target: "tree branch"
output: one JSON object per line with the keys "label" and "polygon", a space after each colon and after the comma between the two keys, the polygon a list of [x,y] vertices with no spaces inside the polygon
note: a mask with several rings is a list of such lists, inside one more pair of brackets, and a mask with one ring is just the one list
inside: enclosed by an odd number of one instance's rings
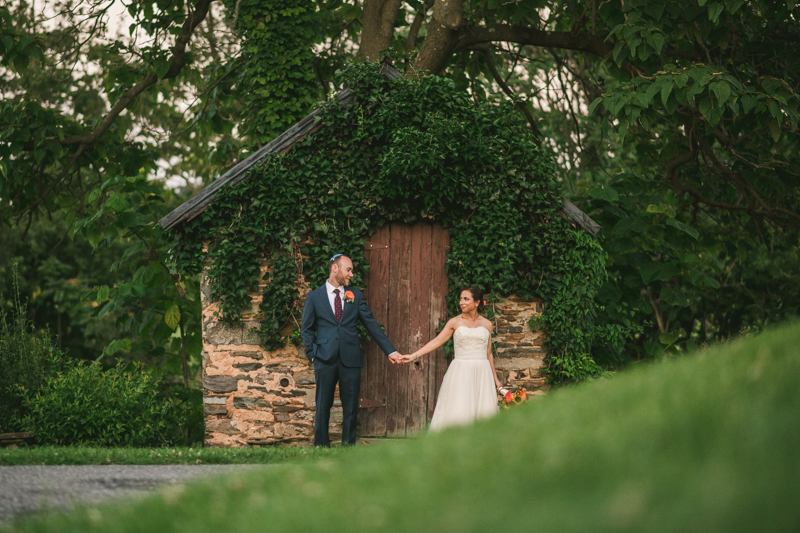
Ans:
{"label": "tree branch", "polygon": [[575,34],[568,32],[549,32],[522,26],[498,24],[487,26],[474,26],[463,30],[455,47],[454,52],[482,43],[491,42],[510,42],[547,48],[551,47],[586,52],[602,57],[612,52],[614,47],[612,43],[604,42],[600,36]]}
{"label": "tree branch", "polygon": [[536,121],[525,103],[518,101],[512,90],[508,86],[500,74],[495,65],[488,46],[483,49],[484,58],[493,77],[503,91],[512,101],[516,107],[522,111],[529,123],[532,129],[536,139],[536,143],[540,145],[539,136],[540,132]]}
{"label": "tree branch", "polygon": [[[153,73],[140,81],[126,92],[112,108],[106,116],[89,135],[68,137],[62,141],[62,145],[81,145],[72,159],[70,167],[83,151],[83,147],[96,141],[104,132],[108,130],[118,116],[136,97],[158,81],[157,75]],[[213,0],[198,0],[183,25],[173,48],[173,57],[169,68],[163,79],[170,79],[176,77],[185,64],[186,60],[186,47],[195,29],[205,18]],[[69,171],[68,167],[65,172]]]}
{"label": "tree branch", "polygon": [[407,37],[404,49],[406,55],[410,54],[416,46],[416,42],[419,31],[426,17],[428,11],[433,5],[433,0],[426,0],[419,11],[415,15],[414,19],[409,29],[408,37]]}

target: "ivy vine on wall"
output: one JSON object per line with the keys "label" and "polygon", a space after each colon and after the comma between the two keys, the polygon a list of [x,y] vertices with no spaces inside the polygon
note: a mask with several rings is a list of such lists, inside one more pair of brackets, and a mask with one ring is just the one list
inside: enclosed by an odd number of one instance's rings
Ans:
{"label": "ivy vine on wall", "polygon": [[327,278],[326,260],[336,252],[354,257],[356,287],[363,282],[366,264],[362,249],[366,237],[389,221],[440,223],[451,232],[451,249],[446,263],[452,311],[456,309],[458,287],[473,283],[496,295],[541,296],[545,310],[539,325],[547,332],[548,372],[551,382],[578,381],[602,372],[591,356],[597,340],[621,347],[624,328],[600,331],[594,297],[606,278],[604,252],[590,235],[572,229],[560,211],[562,204],[551,155],[537,145],[528,126],[509,105],[475,104],[449,80],[433,76],[410,79],[387,80],[375,64],[355,64],[337,74],[356,97],[347,107],[334,98],[323,103],[322,127],[286,153],[271,155],[251,171],[250,178],[220,191],[215,202],[181,229],[181,237],[175,251],[179,266],[197,272],[207,263],[211,290],[225,320],[236,321],[250,304],[248,292],[258,284],[263,256],[272,264],[260,309],[265,317],[259,334],[265,346],[272,349],[285,343],[279,332],[294,319],[298,274],[316,287]]}

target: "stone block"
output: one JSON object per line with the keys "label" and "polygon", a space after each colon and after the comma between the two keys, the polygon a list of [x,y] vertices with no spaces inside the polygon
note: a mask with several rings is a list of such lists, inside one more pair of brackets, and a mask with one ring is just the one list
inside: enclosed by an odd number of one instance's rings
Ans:
{"label": "stone block", "polygon": [[276,413],[291,413],[305,409],[306,407],[302,405],[277,405],[272,409]]}
{"label": "stone block", "polygon": [[294,380],[297,385],[315,385],[315,376],[313,372],[307,371],[298,371],[294,373]]}
{"label": "stone block", "polygon": [[275,421],[278,422],[285,422],[290,420],[290,418],[289,414],[285,413],[276,413],[274,416]]}
{"label": "stone block", "polygon": [[240,409],[263,410],[272,407],[271,402],[262,399],[244,396],[234,396],[233,406]]}
{"label": "stone block", "polygon": [[242,324],[229,324],[218,320],[208,322],[204,324],[203,331],[204,342],[215,345],[229,345],[258,344],[258,340],[249,338],[249,333]]}
{"label": "stone block", "polygon": [[238,382],[241,380],[252,381],[251,377],[244,375],[227,376],[225,375],[203,375],[203,387],[207,390],[220,393],[223,392],[233,392],[238,390]]}
{"label": "stone block", "polygon": [[225,405],[227,401],[228,396],[221,397],[209,396],[205,396],[203,400],[203,404]]}
{"label": "stone block", "polygon": [[227,419],[215,419],[213,420],[206,420],[205,429],[207,433],[221,433],[227,435],[236,435],[242,432],[235,426],[234,422]]}
{"label": "stone block", "polygon": [[226,405],[221,405],[205,404],[203,411],[205,415],[227,415],[227,409]]}
{"label": "stone block", "polygon": [[263,365],[260,363],[234,363],[232,366],[244,372],[249,372],[260,369]]}
{"label": "stone block", "polygon": [[299,389],[292,389],[288,390],[268,390],[268,393],[277,395],[283,397],[294,397],[305,396],[307,395],[307,391]]}
{"label": "stone block", "polygon": [[231,353],[235,357],[245,357],[258,360],[265,358],[263,352],[259,351],[235,351]]}
{"label": "stone block", "polygon": [[522,371],[522,370],[539,368],[543,366],[543,361],[539,358],[521,358],[517,357],[509,358],[499,358],[495,358],[495,368],[499,371]]}
{"label": "stone block", "polygon": [[543,351],[535,347],[526,348],[522,347],[524,348],[498,349],[497,353],[497,357],[534,357],[543,357]]}
{"label": "stone block", "polygon": [[501,327],[497,329],[498,334],[510,334],[521,333],[523,332],[523,328],[518,326],[516,327]]}

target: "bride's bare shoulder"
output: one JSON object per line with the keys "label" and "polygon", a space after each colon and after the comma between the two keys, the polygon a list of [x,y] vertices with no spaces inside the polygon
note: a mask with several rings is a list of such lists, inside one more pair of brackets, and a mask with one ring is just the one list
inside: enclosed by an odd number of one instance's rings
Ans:
{"label": "bride's bare shoulder", "polygon": [[461,325],[461,318],[457,316],[449,319],[445,326],[446,328],[455,329],[460,325]]}
{"label": "bride's bare shoulder", "polygon": [[480,325],[484,327],[489,330],[490,334],[493,330],[493,326],[492,322],[485,317],[482,316],[481,319]]}

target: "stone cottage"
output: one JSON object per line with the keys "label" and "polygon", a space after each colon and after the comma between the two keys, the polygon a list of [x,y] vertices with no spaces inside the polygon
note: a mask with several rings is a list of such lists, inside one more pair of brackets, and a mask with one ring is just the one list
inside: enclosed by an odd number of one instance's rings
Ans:
{"label": "stone cottage", "polygon": [[[219,304],[211,298],[206,274],[202,276],[203,363],[202,367],[206,437],[206,445],[224,447],[279,444],[307,445],[312,442],[315,407],[314,371],[300,343],[288,342],[280,349],[266,351],[251,330],[258,327],[262,287],[252,287],[250,312],[238,323],[232,325],[218,320]],[[422,221],[412,225],[393,222],[379,228],[364,244],[364,257],[370,268],[363,289],[374,315],[400,353],[410,353],[436,335],[447,316],[448,279],[444,268],[450,242],[448,231],[440,225]],[[359,420],[361,436],[404,436],[423,430],[433,414],[436,397],[449,360],[443,349],[408,365],[391,365],[372,340],[362,349],[365,362],[362,374]],[[542,394],[545,388],[542,374],[544,334],[528,328],[531,317],[542,314],[542,301],[511,296],[491,302],[497,334],[495,364],[500,380],[510,387],[521,385],[534,394]],[[322,126],[315,118],[322,111],[318,109],[231,169],[159,222],[166,231],[186,223],[208,206],[221,188],[247,178],[249,169],[269,154],[284,152]],[[577,226],[595,235],[600,227],[565,199],[562,213]],[[299,295],[294,307],[301,312],[306,294],[312,289],[301,274],[296,282]],[[335,407],[331,419],[331,439],[340,431],[341,411]],[[401,74],[386,64],[381,68],[387,78],[397,78]],[[353,98],[347,88],[335,96],[345,105]],[[282,332],[287,337],[297,325],[289,323]],[[262,273],[269,268],[264,261]]]}

